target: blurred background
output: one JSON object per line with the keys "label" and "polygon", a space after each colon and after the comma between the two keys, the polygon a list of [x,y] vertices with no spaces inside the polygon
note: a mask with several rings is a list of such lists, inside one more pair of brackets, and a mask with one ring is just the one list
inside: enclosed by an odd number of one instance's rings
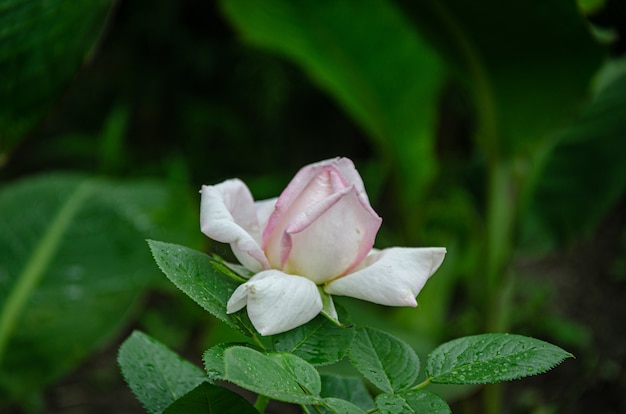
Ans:
{"label": "blurred background", "polygon": [[[139,413],[144,411],[124,383],[116,362],[117,348],[133,329],[143,330],[199,365],[202,352],[214,343],[239,338],[171,285],[153,262],[145,238],[177,243],[232,259],[228,246],[213,244],[198,231],[199,187],[233,177],[244,179],[257,199],[276,197],[302,165],[339,155],[351,158],[362,175],[372,204],[384,221],[375,246],[445,246],[449,251],[443,266],[420,293],[418,309],[395,309],[339,298],[357,323],[385,328],[410,343],[423,358],[443,341],[475,333],[508,332],[532,336],[557,344],[576,355],[549,373],[500,386],[436,388],[458,413],[621,413],[626,411],[626,99],[626,4],[620,0],[484,1],[370,0],[365,1],[201,0],[0,0],[0,411],[11,413]],[[343,365],[327,368],[350,374]]]}

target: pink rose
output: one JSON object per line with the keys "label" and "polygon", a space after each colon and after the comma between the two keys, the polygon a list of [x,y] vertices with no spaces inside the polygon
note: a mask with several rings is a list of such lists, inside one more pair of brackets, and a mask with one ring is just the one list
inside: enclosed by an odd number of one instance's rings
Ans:
{"label": "pink rose", "polygon": [[336,158],[309,165],[301,169],[278,198],[255,202],[247,186],[238,179],[228,180],[218,185],[202,187],[201,214],[201,231],[212,239],[229,244],[241,264],[256,274],[236,289],[228,302],[227,313],[233,313],[246,306],[251,322],[262,335],[270,335],[290,330],[311,320],[323,309],[318,285],[328,294],[349,296],[388,306],[417,306],[416,297],[428,279],[442,263],[445,253],[445,248],[390,248],[379,251],[371,249],[382,220],[371,207],[361,178],[350,159]]}

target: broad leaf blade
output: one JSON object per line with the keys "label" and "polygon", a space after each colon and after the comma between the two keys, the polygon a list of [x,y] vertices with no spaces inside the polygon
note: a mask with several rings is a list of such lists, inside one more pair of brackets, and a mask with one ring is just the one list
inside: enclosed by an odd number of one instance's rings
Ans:
{"label": "broad leaf blade", "polygon": [[509,158],[522,154],[532,153],[555,131],[566,125],[587,97],[590,80],[602,61],[605,52],[593,39],[574,1],[556,0],[548,2],[508,1],[488,0],[477,3],[460,0],[443,0],[434,5],[436,19],[440,19],[438,39],[449,41],[447,49],[461,51],[459,58],[464,62],[468,85],[474,92],[476,109],[480,112],[482,150],[488,153],[499,152]]}
{"label": "broad leaf blade", "polygon": [[[232,347],[224,350],[225,379],[244,388],[254,392],[277,400],[299,404],[315,404],[319,402],[320,398],[304,391],[303,385],[307,380],[298,380],[290,373],[268,356],[250,348],[242,347]],[[307,363],[302,360],[303,365]]]}
{"label": "broad leaf blade", "polygon": [[304,360],[290,353],[273,353],[268,355],[272,360],[285,370],[306,392],[312,395],[319,395],[321,390],[321,380],[319,374],[315,368]]}
{"label": "broad leaf blade", "polygon": [[[50,382],[71,369],[123,326],[143,289],[159,276],[144,242],[145,237],[157,231],[156,215],[167,214],[167,209],[161,210],[169,191],[156,183],[148,187],[139,183],[118,184],[85,176],[50,174],[29,178],[6,187],[0,191],[0,318],[0,346],[5,352],[0,351],[0,387],[13,398],[19,399]],[[171,231],[174,236],[189,229],[182,224],[180,229]]]}
{"label": "broad leaf blade", "polygon": [[359,407],[363,410],[368,410],[374,407],[374,401],[365,386],[361,378],[355,377],[343,377],[327,374],[321,375],[322,387],[320,395],[326,398],[335,398],[347,401]]}
{"label": "broad leaf blade", "polygon": [[517,335],[505,334],[481,334],[457,339],[441,345],[428,356],[426,371],[432,383],[461,384],[479,384],[492,383],[511,380],[542,373],[551,369],[572,355],[559,347],[537,339]]}
{"label": "broad leaf blade", "polygon": [[258,411],[251,404],[238,394],[225,388],[217,386],[204,382],[174,402],[165,409],[164,414],[214,413],[217,414],[258,414]]}
{"label": "broad leaf blade", "polygon": [[0,83],[0,101],[8,104],[0,105],[0,153],[15,145],[49,108],[81,64],[87,59],[102,31],[113,0],[58,0],[43,2],[24,0],[3,1],[0,7],[0,77],[4,81]]}
{"label": "broad leaf blade", "polygon": [[331,2],[275,0],[260,2],[249,0],[223,0],[222,5],[227,17],[249,42],[285,56],[300,65],[309,76],[339,102],[376,144],[382,147],[390,166],[396,168],[406,199],[413,200],[423,192],[425,184],[432,178],[436,167],[434,153],[435,110],[444,72],[438,55],[413,29],[402,13],[390,1],[346,2]]}
{"label": "broad leaf blade", "polygon": [[415,414],[425,413],[434,414],[449,414],[451,410],[445,401],[437,395],[423,390],[410,390],[395,394],[381,394],[376,397],[376,406],[381,414],[394,414],[398,413]]}
{"label": "broad leaf blade", "polygon": [[203,357],[204,367],[210,382],[214,382],[225,378],[224,351],[229,348],[235,346],[247,346],[247,344],[241,343],[220,343],[210,348],[204,352]]}
{"label": "broad leaf blade", "polygon": [[[245,312],[240,312],[230,315],[226,313],[226,307],[228,300],[239,284],[234,280],[220,271],[222,264],[204,253],[178,245],[151,240],[148,241],[156,262],[165,275],[181,290],[206,310],[219,319],[249,336],[257,334]],[[218,266],[211,265],[216,262]]]}
{"label": "broad leaf blade", "polygon": [[415,381],[419,373],[419,359],[412,348],[408,344],[385,332],[370,328],[358,328],[357,333],[349,353],[349,359],[354,367],[377,387],[386,392],[391,393],[403,390],[411,386]]}
{"label": "broad leaf blade", "polygon": [[207,378],[199,368],[188,362],[159,342],[140,332],[136,331],[121,345],[118,357],[118,361],[125,379],[133,392],[149,413],[156,414],[161,413],[172,403],[195,388]]}
{"label": "broad leaf blade", "polygon": [[[276,350],[282,352],[289,352],[294,354],[314,365],[324,365],[334,363],[338,361],[345,356],[353,340],[355,333],[355,329],[343,327],[337,325],[326,317],[319,314],[316,318],[306,324],[289,331],[272,336],[273,345]],[[347,322],[347,315],[343,309],[339,308],[342,321]]]}
{"label": "broad leaf blade", "polygon": [[624,135],[626,128],[626,66],[623,62],[621,66],[617,65],[615,71],[584,112],[582,116],[565,131],[546,157],[545,164],[538,176],[532,207],[548,228],[561,240],[581,234],[588,235],[607,213],[626,192],[626,170],[624,166],[626,150]]}
{"label": "broad leaf blade", "polygon": [[325,398],[323,401],[323,405],[328,411],[323,412],[329,412],[333,414],[365,414],[365,411],[356,405],[348,401],[342,399],[334,398]]}

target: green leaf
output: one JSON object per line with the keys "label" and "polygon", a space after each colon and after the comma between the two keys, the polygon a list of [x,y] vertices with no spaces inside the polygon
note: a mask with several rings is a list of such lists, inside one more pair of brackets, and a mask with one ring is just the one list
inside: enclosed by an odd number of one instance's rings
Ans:
{"label": "green leaf", "polygon": [[[239,284],[230,277],[220,271],[222,264],[204,253],[178,245],[151,240],[148,240],[149,244],[155,259],[159,267],[172,283],[202,307],[216,317],[234,328],[238,329],[243,333],[250,336],[256,335],[256,331],[249,320],[246,312],[239,312],[230,315],[226,313],[226,307],[228,300]],[[215,262],[218,266],[212,266]]]}
{"label": "green leaf", "polygon": [[[334,363],[338,361],[345,356],[353,340],[355,334],[355,330],[351,328],[347,328],[337,325],[326,317],[319,314],[316,318],[306,324],[286,332],[272,336],[273,345],[275,350],[279,351],[292,353],[314,365],[324,365]],[[343,308],[339,308],[342,320],[347,321],[347,315]]]}
{"label": "green leaf", "polygon": [[154,339],[136,330],[122,345],[119,350],[118,361],[124,377],[133,392],[149,413],[162,413],[171,404],[206,380],[206,377],[200,369],[187,361]]}
{"label": "green leaf", "polygon": [[520,154],[531,154],[555,131],[567,123],[580,107],[587,95],[590,80],[604,58],[604,50],[593,40],[574,0],[556,0],[548,2],[509,1],[487,0],[476,3],[463,0],[444,0],[431,5],[415,2],[416,14],[424,7],[433,9],[435,16],[425,23],[435,27],[437,41],[445,45],[445,50],[456,52],[455,60],[462,62],[465,81],[474,94],[475,106],[479,114],[481,148],[491,159],[496,152],[511,158]]}
{"label": "green leaf", "polygon": [[210,348],[204,352],[203,357],[204,367],[210,382],[214,382],[219,380],[223,380],[225,376],[224,355],[224,351],[229,348],[235,346],[247,346],[247,344],[241,343],[220,343]]}
{"label": "green leaf", "polygon": [[354,3],[350,2],[273,0],[261,2],[250,0],[223,0],[222,5],[226,16],[247,41],[282,55],[300,65],[308,75],[342,105],[349,115],[364,129],[386,157],[387,165],[397,169],[397,177],[408,200],[418,197],[435,173],[434,138],[437,102],[444,72],[439,57],[419,35],[392,2],[383,0]]}
{"label": "green leaf", "polygon": [[215,414],[258,414],[258,411],[247,401],[241,396],[234,392],[222,387],[217,386],[204,382],[174,402],[165,409],[164,414],[214,413]]}
{"label": "green leaf", "polygon": [[[19,400],[67,372],[114,335],[126,322],[144,288],[159,277],[144,241],[146,237],[172,227],[161,228],[160,218],[172,212],[163,206],[171,193],[159,183],[131,182],[120,184],[85,176],[48,173],[44,176],[29,178],[7,186],[0,191],[0,338],[0,392]],[[174,238],[189,228],[179,221],[180,229],[169,232]],[[187,210],[177,208],[177,214],[187,214]]]}
{"label": "green leaf", "polygon": [[356,377],[344,377],[328,374],[321,375],[322,387],[320,395],[326,398],[335,398],[347,401],[359,407],[364,410],[368,410],[374,407],[374,401],[360,378]]}
{"label": "green leaf", "polygon": [[411,386],[415,381],[419,373],[419,360],[413,349],[409,345],[395,337],[383,331],[370,328],[359,327],[348,355],[352,364],[359,372],[376,386],[385,392],[391,393],[403,390]]}
{"label": "green leaf", "polygon": [[421,390],[410,390],[395,394],[381,394],[376,397],[376,406],[381,414],[395,414],[399,413],[414,414],[426,413],[433,414],[447,414],[451,412],[450,408],[442,398],[435,394]]}
{"label": "green leaf", "polygon": [[542,373],[551,369],[560,363],[565,359],[573,356],[559,347],[537,339],[517,335],[505,334],[483,334],[456,339],[438,347],[428,356],[426,370],[428,376],[433,383],[459,384],[479,384],[492,383],[511,380]]}
{"label": "green leaf", "polygon": [[325,292],[322,286],[318,286],[318,290],[321,298],[323,307],[320,313],[325,316],[329,319],[336,324],[340,326],[343,324],[339,321],[339,317],[333,300],[331,295]]}
{"label": "green leaf", "polygon": [[348,401],[336,398],[325,398],[323,401],[323,406],[328,409],[330,413],[337,414],[365,414],[365,411],[356,405]]}
{"label": "green leaf", "polygon": [[304,360],[290,353],[272,353],[267,355],[276,363],[289,373],[290,376],[309,394],[316,395],[320,395],[321,387],[321,380],[319,374],[315,368]]}
{"label": "green leaf", "polygon": [[43,3],[29,0],[6,0],[0,6],[0,80],[0,101],[12,103],[0,106],[0,154],[14,146],[52,105],[77,69],[89,58],[101,33],[113,0],[54,0]]}
{"label": "green leaf", "polygon": [[[314,368],[306,368],[304,378],[296,377],[289,371],[270,357],[250,348],[242,347],[232,347],[224,350],[225,379],[241,387],[276,400],[300,404],[315,404],[319,402],[320,398],[305,391],[307,385],[311,382],[310,373]],[[302,366],[306,366],[306,362],[301,359]]]}
{"label": "green leaf", "polygon": [[532,198],[534,211],[558,239],[566,239],[580,234],[589,235],[610,210],[626,192],[626,170],[624,166],[626,118],[626,58],[621,62],[614,62],[607,68],[601,88],[581,117],[566,130],[548,154],[536,182],[536,192]]}

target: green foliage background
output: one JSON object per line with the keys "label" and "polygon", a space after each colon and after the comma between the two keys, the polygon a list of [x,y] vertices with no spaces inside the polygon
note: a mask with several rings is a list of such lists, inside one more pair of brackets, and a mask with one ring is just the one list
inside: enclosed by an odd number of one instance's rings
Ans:
{"label": "green foliage background", "polygon": [[341,154],[354,159],[376,210],[385,219],[376,245],[446,246],[449,253],[443,266],[419,296],[419,309],[389,309],[347,300],[341,303],[359,323],[388,328],[411,344],[421,357],[445,340],[472,333],[507,331],[539,337],[567,347],[578,359],[539,380],[501,389],[456,388],[445,393],[455,412],[483,412],[480,391],[507,412],[584,412],[595,409],[601,391],[610,410],[626,409],[623,399],[626,338],[616,327],[625,315],[626,187],[626,81],[624,7],[620,1],[568,1],[351,1],[223,0],[218,2],[122,0],[82,1],[0,0],[0,407],[5,412],[59,412],[64,410],[64,390],[72,389],[86,407],[141,410],[118,376],[112,349],[136,326],[184,354],[198,355],[217,342],[243,339],[233,330],[218,323],[169,285],[150,257],[145,238],[172,242],[230,257],[227,247],[213,244],[199,234],[197,188],[232,177],[242,177],[258,199],[277,196],[293,174],[305,164]]}

